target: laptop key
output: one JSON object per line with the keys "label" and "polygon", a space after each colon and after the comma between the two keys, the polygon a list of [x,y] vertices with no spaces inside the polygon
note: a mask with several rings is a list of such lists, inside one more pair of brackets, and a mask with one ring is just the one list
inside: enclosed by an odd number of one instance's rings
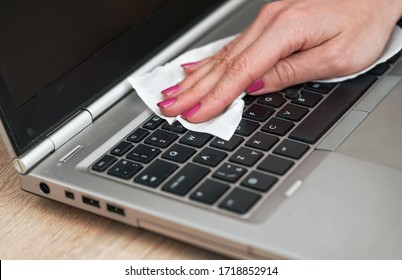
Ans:
{"label": "laptop key", "polygon": [[150,132],[147,130],[142,128],[138,128],[128,136],[126,140],[133,143],[138,143],[147,136]]}
{"label": "laptop key", "polygon": [[260,191],[266,192],[276,183],[278,179],[275,177],[255,171],[252,171],[241,183],[241,185],[247,187]]}
{"label": "laptop key", "polygon": [[232,151],[236,149],[244,140],[244,138],[236,135],[233,135],[229,140],[229,141],[224,140],[220,138],[216,138],[211,142],[210,146],[216,148],[228,151]]}
{"label": "laptop key", "polygon": [[194,162],[200,163],[209,166],[214,167],[218,165],[227,155],[227,153],[220,151],[208,147],[204,149],[194,158]]}
{"label": "laptop key", "polygon": [[221,183],[208,179],[198,188],[191,194],[190,199],[198,201],[203,203],[210,204],[210,205],[214,203],[230,188],[228,185]]}
{"label": "laptop key", "polygon": [[292,103],[309,107],[311,108],[317,105],[318,103],[323,97],[320,95],[308,92],[302,89],[300,97],[297,98],[292,101]]}
{"label": "laptop key", "polygon": [[257,102],[260,104],[272,107],[277,108],[281,107],[286,101],[286,100],[283,96],[283,95],[277,92],[276,93],[272,93],[264,95],[260,97],[259,98]]}
{"label": "laptop key", "polygon": [[354,79],[343,82],[337,87],[331,95],[330,95],[313,110],[309,116],[305,119],[290,133],[289,137],[293,139],[312,144],[316,143],[321,136],[353,105],[373,83],[377,80],[376,76],[365,74]]}
{"label": "laptop key", "polygon": [[149,136],[145,139],[145,143],[154,146],[162,148],[166,148],[167,147],[175,141],[178,137],[179,136],[175,134],[170,132],[160,130],[156,130]]}
{"label": "laptop key", "polygon": [[105,155],[95,163],[92,167],[92,169],[99,172],[103,172],[104,171],[109,167],[116,161],[117,161],[117,158],[113,156],[109,155]]}
{"label": "laptop key", "polygon": [[128,152],[133,146],[132,144],[128,142],[123,141],[121,142],[113,148],[110,152],[112,155],[121,156]]}
{"label": "laptop key", "polygon": [[262,161],[258,166],[258,169],[276,174],[281,175],[285,174],[294,164],[294,162],[293,161],[278,157],[273,155],[270,155]]}
{"label": "laptop key", "polygon": [[224,164],[220,166],[218,170],[213,174],[213,177],[219,179],[229,182],[235,182],[243,175],[247,172],[247,169],[243,167],[229,163],[224,163]]}
{"label": "laptop key", "polygon": [[167,150],[163,155],[162,153],[162,158],[164,158],[175,162],[182,163],[183,163],[189,159],[196,151],[195,149],[178,144],[175,144]]}
{"label": "laptop key", "polygon": [[250,135],[259,127],[259,123],[257,122],[252,121],[244,119],[242,119],[236,129],[235,133],[239,135],[245,136],[249,136]]}
{"label": "laptop key", "polygon": [[261,150],[266,151],[270,150],[279,140],[279,138],[265,133],[258,132],[252,136],[246,143],[245,145],[249,147]]}
{"label": "laptop key", "polygon": [[277,117],[278,117],[292,121],[300,121],[309,111],[309,109],[302,107],[290,104],[288,104],[281,110],[277,113]]}
{"label": "laptop key", "polygon": [[176,121],[171,125],[167,122],[166,122],[162,125],[162,129],[164,129],[173,132],[181,134],[187,131],[187,130],[180,122]]}
{"label": "laptop key", "polygon": [[150,187],[156,187],[160,184],[171,174],[178,168],[178,166],[172,163],[167,162],[159,159],[157,159],[152,163],[135,178],[134,181]]}
{"label": "laptop key", "polygon": [[309,146],[305,144],[286,139],[276,147],[273,153],[287,157],[295,159],[299,159],[309,150]]}
{"label": "laptop key", "polygon": [[190,146],[199,148],[204,146],[212,137],[210,134],[197,132],[192,131],[188,131],[180,140],[179,142]]}
{"label": "laptop key", "polygon": [[309,83],[303,88],[310,91],[317,92],[322,94],[326,94],[330,92],[336,85],[336,83],[324,83],[316,82],[313,82]]}
{"label": "laptop key", "polygon": [[255,193],[245,190],[239,188],[235,188],[219,205],[219,207],[227,210],[242,214],[246,213],[261,197],[261,196]]}
{"label": "laptop key", "polygon": [[162,124],[165,120],[159,117],[159,116],[154,115],[142,125],[144,126],[142,127],[149,129],[154,130]]}
{"label": "laptop key", "polygon": [[275,111],[271,108],[261,105],[257,104],[253,104],[252,106],[243,113],[243,117],[261,122],[266,121]]}
{"label": "laptop key", "polygon": [[131,161],[122,159],[123,160],[118,161],[115,165],[110,168],[107,173],[114,176],[125,179],[129,179],[135,175],[141,168],[142,170],[142,165],[139,164]]}
{"label": "laptop key", "polygon": [[140,144],[134,148],[130,153],[128,153],[126,157],[129,159],[144,163],[148,163],[149,162],[157,156],[160,152],[160,150],[154,147],[149,146],[141,144]]}
{"label": "laptop key", "polygon": [[263,153],[259,151],[255,151],[257,150],[241,147],[236,153],[232,155],[229,160],[236,163],[247,166],[251,166],[255,164],[263,155]]}
{"label": "laptop key", "polygon": [[265,132],[271,133],[279,136],[283,136],[290,131],[290,130],[294,125],[294,123],[289,121],[284,120],[277,118],[273,117],[275,118],[272,118],[263,126],[261,130]]}
{"label": "laptop key", "polygon": [[250,105],[256,98],[256,96],[246,94],[243,98],[242,98],[245,104],[246,105]]}
{"label": "laptop key", "polygon": [[171,193],[182,196],[189,192],[195,185],[199,182],[210,172],[209,168],[204,167],[191,163],[189,163],[180,170],[162,187],[162,190]]}

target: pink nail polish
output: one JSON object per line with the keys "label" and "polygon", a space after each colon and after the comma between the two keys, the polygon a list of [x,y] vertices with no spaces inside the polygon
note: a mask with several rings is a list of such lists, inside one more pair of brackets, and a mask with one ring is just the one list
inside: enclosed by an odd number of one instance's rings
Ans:
{"label": "pink nail polish", "polygon": [[181,116],[182,118],[186,119],[192,116],[198,111],[201,106],[201,103],[199,102],[197,103],[192,107],[184,112]]}
{"label": "pink nail polish", "polygon": [[185,63],[180,65],[181,67],[186,68],[193,66],[194,66],[199,62],[188,62],[190,63]]}
{"label": "pink nail polish", "polygon": [[261,89],[265,86],[264,81],[262,79],[258,79],[254,81],[245,89],[246,94],[247,93],[252,93],[257,91]]}
{"label": "pink nail polish", "polygon": [[178,91],[179,90],[179,86],[178,84],[173,86],[172,86],[161,91],[161,93],[167,96],[169,96]]}
{"label": "pink nail polish", "polygon": [[172,98],[170,99],[169,99],[162,101],[158,103],[157,102],[157,106],[161,107],[165,109],[169,107],[174,103],[175,103],[176,99],[177,98]]}

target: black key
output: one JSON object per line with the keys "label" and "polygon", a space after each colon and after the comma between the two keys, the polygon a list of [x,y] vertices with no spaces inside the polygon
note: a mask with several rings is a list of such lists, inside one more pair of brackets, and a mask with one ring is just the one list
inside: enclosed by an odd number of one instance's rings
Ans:
{"label": "black key", "polygon": [[309,111],[309,109],[294,105],[290,104],[287,104],[283,109],[278,112],[277,117],[293,121],[300,121]]}
{"label": "black key", "polygon": [[163,155],[162,153],[162,158],[163,158],[177,162],[182,163],[188,160],[196,151],[195,149],[181,145],[177,144],[175,144],[167,150]]}
{"label": "black key", "polygon": [[370,69],[368,73],[380,76],[384,74],[390,67],[391,66],[387,63],[385,62],[377,65],[372,69],[371,70]]}
{"label": "black key", "polygon": [[183,196],[189,191],[209,173],[209,168],[204,167],[191,163],[189,163],[185,166],[166,183],[162,188],[162,190],[179,195]]}
{"label": "black key", "polygon": [[273,152],[280,155],[295,159],[299,159],[309,150],[309,146],[305,144],[300,143],[290,140],[286,139],[276,147],[276,148]]}
{"label": "black key", "polygon": [[252,103],[256,98],[256,96],[254,96],[246,94],[243,98],[242,98],[245,103],[245,105],[248,105]]}
{"label": "black key", "polygon": [[130,153],[128,153],[126,157],[129,159],[137,161],[144,163],[148,163],[149,162],[157,156],[160,152],[160,150],[156,148],[141,144],[140,144],[134,148]]}
{"label": "black key", "polygon": [[137,128],[134,132],[129,135],[126,140],[134,143],[138,143],[143,139],[150,133],[149,131],[142,128]]}
{"label": "black key", "polygon": [[192,131],[188,131],[179,141],[180,143],[199,148],[204,146],[212,137],[210,134],[197,132]]}
{"label": "black key", "polygon": [[290,133],[290,138],[313,144],[347,111],[363,94],[377,79],[375,76],[370,75],[362,75],[352,80],[346,81],[336,88],[335,91],[316,107],[314,111]]}
{"label": "black key", "polygon": [[286,98],[290,99],[294,99],[299,97],[300,95],[298,91],[299,90],[301,86],[299,85],[294,85],[296,86],[289,87],[282,90],[281,90],[285,95]]}
{"label": "black key", "polygon": [[230,161],[233,162],[241,164],[247,166],[251,166],[253,165],[262,157],[263,153],[252,149],[241,147],[237,152],[230,157]]}
{"label": "black key", "polygon": [[277,92],[276,93],[272,93],[261,96],[258,100],[258,103],[261,104],[272,107],[277,108],[281,107],[286,101],[286,100],[283,96],[283,95]]}
{"label": "black key", "polygon": [[326,83],[314,82],[310,82],[312,83],[308,83],[304,88],[307,90],[317,92],[322,94],[326,94],[330,92],[336,85],[336,83]]}
{"label": "black key", "polygon": [[167,147],[175,141],[178,137],[176,134],[165,131],[160,130],[156,130],[149,136],[145,139],[145,143],[151,145],[162,148],[166,148]]}
{"label": "black key", "polygon": [[149,129],[153,130],[160,126],[164,121],[165,120],[159,117],[160,116],[153,115],[151,118],[144,123],[143,127]]}
{"label": "black key", "polygon": [[253,171],[242,181],[241,185],[247,187],[260,191],[267,192],[275,183],[278,179],[275,177],[259,172]]}
{"label": "black key", "polygon": [[267,120],[269,116],[271,116],[274,112],[275,111],[271,108],[264,106],[256,104],[253,104],[247,111],[243,113],[243,117],[253,120],[260,121],[260,122],[265,121]]}
{"label": "black key", "polygon": [[121,156],[123,155],[130,150],[133,146],[132,144],[128,142],[122,141],[112,149],[110,153],[117,156]]}
{"label": "black key", "polygon": [[157,159],[152,163],[135,178],[134,181],[151,187],[156,187],[161,183],[171,174],[178,168],[178,166],[174,164],[158,159]]}
{"label": "black key", "polygon": [[261,196],[255,193],[245,190],[239,188],[235,188],[220,204],[219,207],[222,208],[238,213],[243,214],[247,212],[260,198]]}
{"label": "black key", "polygon": [[213,177],[216,178],[226,181],[235,183],[240,177],[246,173],[247,169],[243,167],[229,163],[224,163],[224,164],[220,166],[218,170],[213,174]]}
{"label": "black key", "polygon": [[187,130],[180,122],[176,121],[171,125],[168,123],[167,122],[162,125],[162,129],[164,129],[173,132],[181,134],[187,131]]}
{"label": "black key", "polygon": [[312,107],[316,106],[321,99],[323,98],[322,95],[320,95],[312,93],[302,90],[301,93],[300,97],[297,98],[292,101],[292,103],[293,103],[306,106],[311,108]]}
{"label": "black key", "polygon": [[242,119],[236,129],[235,133],[244,136],[248,136],[252,134],[259,126],[259,123],[252,121],[244,119]]}
{"label": "black key", "polygon": [[271,135],[259,132],[258,132],[250,138],[246,143],[246,146],[253,148],[259,149],[260,150],[267,151],[271,149],[279,140],[279,138]]}
{"label": "black key", "polygon": [[194,161],[205,165],[213,167],[218,165],[227,155],[227,153],[210,148],[206,147],[208,148],[203,149],[194,159]]}
{"label": "black key", "polygon": [[190,198],[194,200],[208,204],[212,204],[220,198],[229,188],[229,186],[225,184],[220,183],[213,180],[208,179],[197,189],[191,194]]}
{"label": "black key", "polygon": [[117,159],[113,156],[109,155],[105,155],[95,163],[92,167],[93,170],[101,172],[105,171],[108,167],[110,167]]}
{"label": "black key", "polygon": [[265,132],[271,133],[276,135],[283,136],[288,132],[290,131],[290,130],[294,125],[294,123],[284,120],[277,118],[272,118],[263,126],[261,130]]}
{"label": "black key", "polygon": [[220,149],[228,151],[232,151],[238,147],[244,140],[244,138],[236,135],[233,135],[229,141],[224,140],[220,138],[216,138],[211,142],[210,146]]}
{"label": "black key", "polygon": [[392,57],[387,61],[388,63],[393,64],[398,60],[402,53],[401,51],[399,52]]}
{"label": "black key", "polygon": [[262,161],[257,168],[261,170],[281,175],[285,174],[289,169],[293,166],[294,162],[289,160],[278,157],[273,155],[270,155]]}
{"label": "black key", "polygon": [[131,161],[122,159],[109,169],[107,173],[111,175],[125,179],[129,179],[135,175],[142,167],[143,166],[139,164]]}

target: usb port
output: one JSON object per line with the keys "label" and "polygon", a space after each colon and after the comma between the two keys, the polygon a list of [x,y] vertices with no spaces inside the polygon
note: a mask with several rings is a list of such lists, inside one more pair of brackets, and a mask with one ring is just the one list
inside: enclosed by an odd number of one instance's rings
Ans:
{"label": "usb port", "polygon": [[125,211],[124,209],[113,205],[107,204],[107,210],[110,212],[120,215],[125,216]]}
{"label": "usb port", "polygon": [[65,196],[70,199],[74,200],[75,198],[74,193],[67,191],[65,191]]}
{"label": "usb port", "polygon": [[84,196],[82,196],[82,199],[83,203],[99,208],[100,208],[100,202],[97,200]]}

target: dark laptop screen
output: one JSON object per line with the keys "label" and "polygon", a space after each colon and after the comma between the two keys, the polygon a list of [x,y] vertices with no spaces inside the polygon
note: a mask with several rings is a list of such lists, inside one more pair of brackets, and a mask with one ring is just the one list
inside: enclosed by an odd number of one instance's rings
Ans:
{"label": "dark laptop screen", "polygon": [[0,85],[1,113],[4,125],[17,153],[21,154],[38,141],[49,131],[121,79],[122,75],[130,72],[193,24],[218,4],[225,1],[217,0],[190,1],[182,0],[118,0],[52,1],[48,0],[32,1],[0,0]]}

